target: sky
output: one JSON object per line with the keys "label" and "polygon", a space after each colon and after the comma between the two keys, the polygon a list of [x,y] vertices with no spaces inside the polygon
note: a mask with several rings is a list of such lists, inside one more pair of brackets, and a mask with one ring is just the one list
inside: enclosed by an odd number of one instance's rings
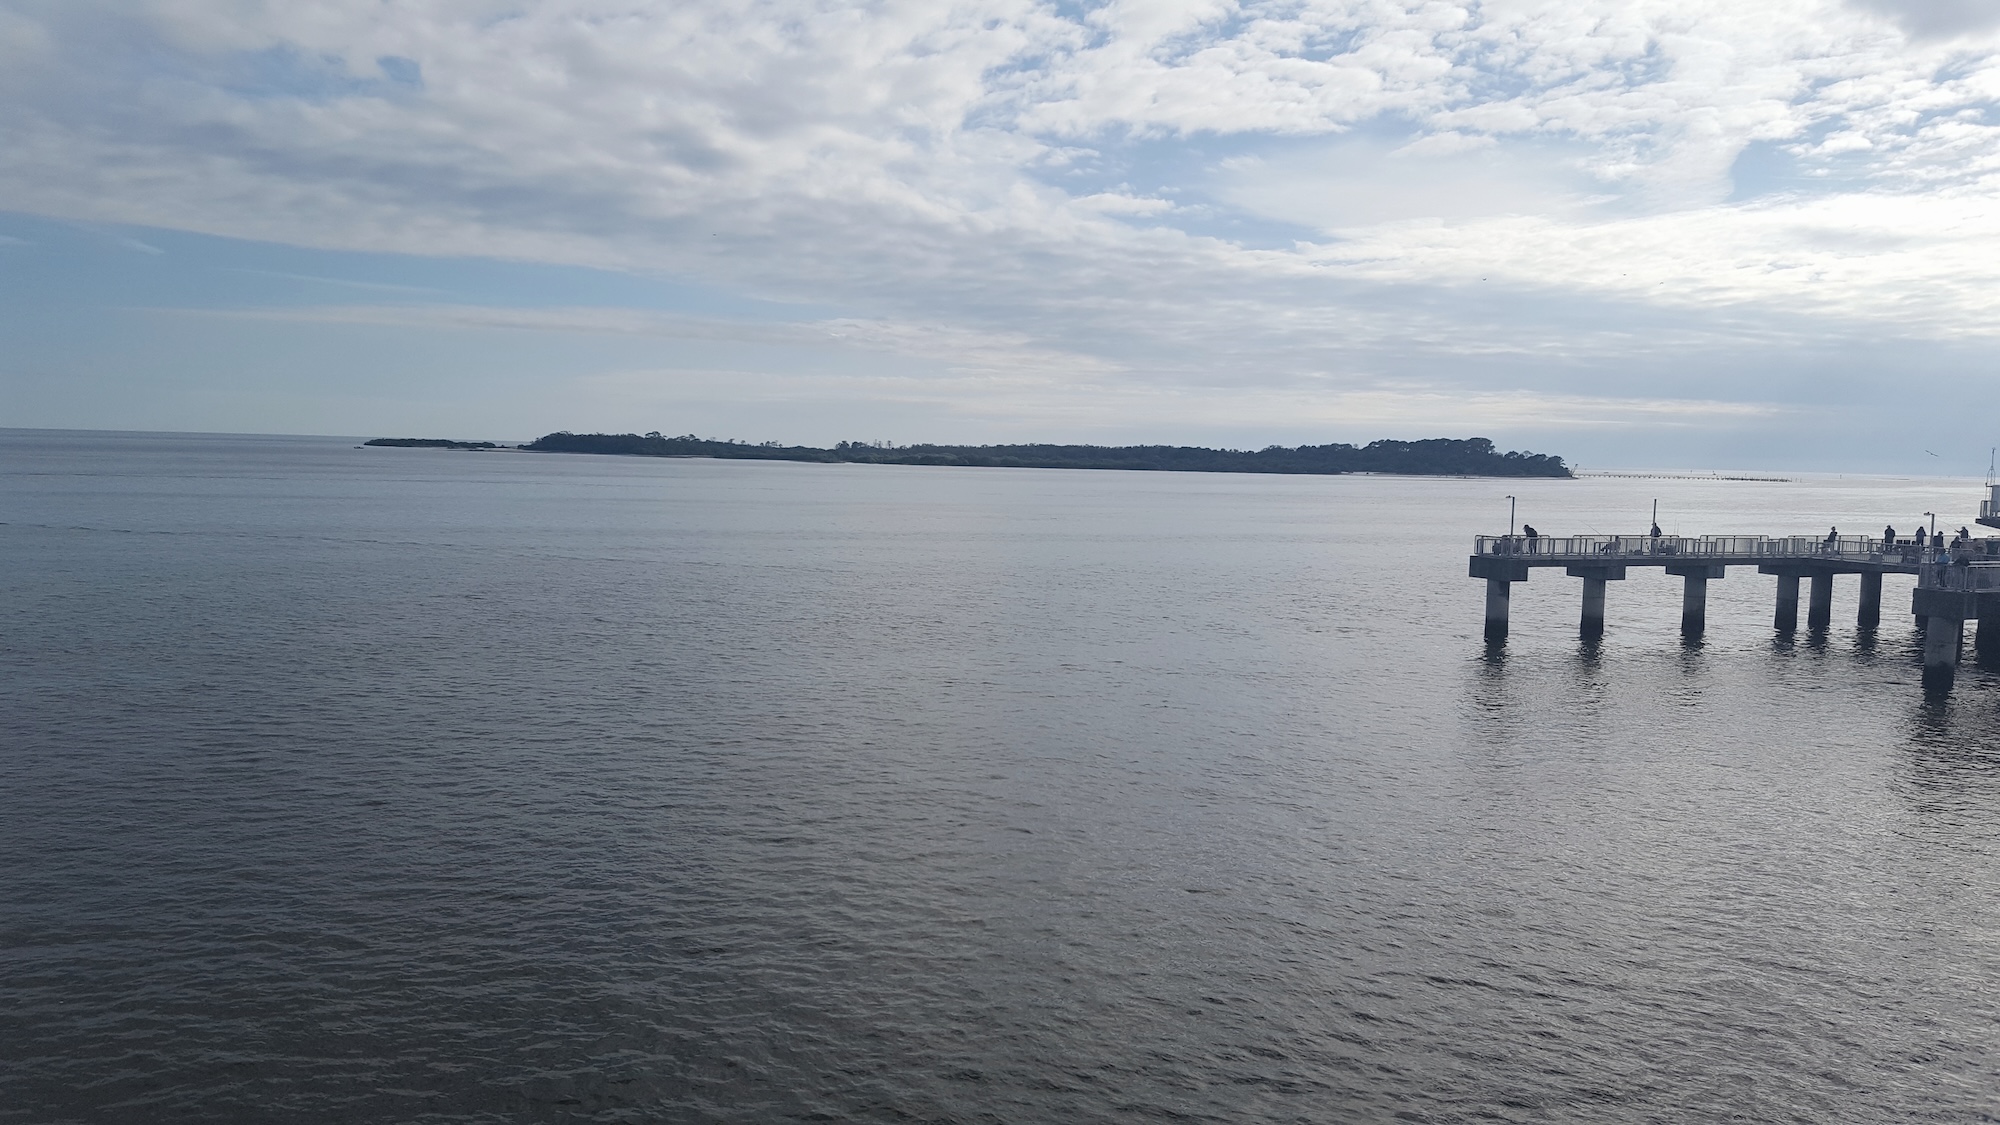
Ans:
{"label": "sky", "polygon": [[2000,5],[1983,0],[1377,0],[824,3],[750,0],[0,0],[0,426],[521,439],[556,430],[654,431],[789,442],[1173,442],[1237,447],[1474,434],[1592,466],[1983,473],[2000,423]]}

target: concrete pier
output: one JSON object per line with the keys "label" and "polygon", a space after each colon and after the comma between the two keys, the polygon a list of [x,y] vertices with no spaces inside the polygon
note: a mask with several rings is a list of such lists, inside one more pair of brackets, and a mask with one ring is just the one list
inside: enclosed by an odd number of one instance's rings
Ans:
{"label": "concrete pier", "polygon": [[1860,590],[1856,623],[1859,630],[1873,630],[1879,625],[1882,594],[1882,575],[1879,571],[1860,574]]}
{"label": "concrete pier", "polygon": [[1800,576],[1795,573],[1778,575],[1774,624],[1776,631],[1787,633],[1795,631],[1797,626]]}
{"label": "concrete pier", "polygon": [[1931,616],[1925,633],[1923,683],[1927,691],[1947,691],[1952,687],[1958,665],[1963,631],[1963,621],[1955,617]]}
{"label": "concrete pier", "polygon": [[1965,621],[1979,619],[2000,608],[2000,599],[1993,594],[1982,594],[1974,590],[1944,588],[1920,584],[1912,595],[1912,610],[1924,623],[1924,654],[1923,683],[1926,690],[1936,692],[1948,691],[1952,687],[1961,655]]}
{"label": "concrete pier", "polygon": [[1487,586],[1484,635],[1487,641],[1505,641],[1508,631],[1511,590],[1511,582],[1502,579],[1488,578]]}
{"label": "concrete pier", "polygon": [[1700,636],[1705,630],[1707,586],[1710,580],[1723,578],[1726,572],[1724,566],[1709,564],[1665,566],[1666,573],[1682,577],[1684,582],[1681,629],[1684,636]]}
{"label": "concrete pier", "polygon": [[1485,636],[1499,642],[1508,636],[1512,583],[1527,581],[1534,568],[1560,568],[1583,582],[1579,623],[1583,636],[1595,638],[1605,631],[1607,583],[1626,579],[1627,567],[1655,568],[1683,580],[1681,623],[1683,635],[1696,638],[1706,629],[1708,583],[1723,577],[1730,566],[1749,567],[1777,579],[1773,624],[1782,635],[1797,631],[1801,579],[1811,579],[1807,625],[1819,636],[1830,626],[1835,578],[1847,573],[1858,576],[1857,646],[1872,651],[1872,632],[1880,623],[1884,574],[1915,578],[1910,611],[1923,633],[1923,680],[1931,691],[1950,689],[1961,661],[1967,621],[1980,622],[1975,644],[1985,663],[2000,663],[2000,539],[1979,540],[1944,551],[1864,536],[1605,536],[1509,536],[1476,536],[1468,575],[1487,581]]}
{"label": "concrete pier", "polygon": [[1812,575],[1810,579],[1810,593],[1808,613],[1808,629],[1815,631],[1825,631],[1830,625],[1833,588],[1833,574],[1824,572]]}

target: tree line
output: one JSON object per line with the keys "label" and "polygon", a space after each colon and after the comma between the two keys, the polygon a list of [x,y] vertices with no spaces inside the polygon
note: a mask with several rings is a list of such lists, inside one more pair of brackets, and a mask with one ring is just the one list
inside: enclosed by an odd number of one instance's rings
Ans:
{"label": "tree line", "polygon": [[1490,439],[1377,440],[1362,447],[1344,443],[1287,447],[1275,445],[1254,451],[1163,445],[1117,446],[1030,444],[972,446],[928,444],[898,446],[864,442],[841,442],[830,448],[698,438],[692,435],[573,433],[565,431],[549,434],[521,447],[526,451],[843,463],[986,467],[1152,470],[1293,474],[1369,473],[1566,478],[1573,475],[1561,456],[1514,451],[1499,452]]}

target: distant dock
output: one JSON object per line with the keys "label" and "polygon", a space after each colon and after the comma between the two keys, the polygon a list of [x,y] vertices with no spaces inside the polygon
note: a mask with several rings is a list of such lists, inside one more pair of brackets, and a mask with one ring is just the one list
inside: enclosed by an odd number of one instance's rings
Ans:
{"label": "distant dock", "polygon": [[1476,536],[1469,576],[1487,581],[1485,635],[1490,643],[1506,639],[1512,583],[1526,581],[1534,568],[1563,567],[1567,576],[1583,580],[1580,631],[1594,637],[1604,630],[1606,583],[1625,579],[1630,567],[1655,567],[1683,579],[1682,633],[1694,637],[1705,631],[1708,581],[1724,578],[1729,567],[1750,567],[1777,578],[1773,627],[1782,634],[1797,630],[1800,580],[1809,580],[1807,628],[1821,631],[1830,624],[1835,576],[1859,575],[1857,626],[1870,631],[1880,623],[1883,574],[1905,574],[1917,577],[1911,610],[1924,634],[1924,684],[1930,690],[1949,690],[1956,676],[1967,621],[1977,621],[1976,651],[2000,656],[2000,539],[1979,539],[1957,548],[1917,547],[1913,542],[1860,536],[1706,536],[1701,538],[1638,536]]}

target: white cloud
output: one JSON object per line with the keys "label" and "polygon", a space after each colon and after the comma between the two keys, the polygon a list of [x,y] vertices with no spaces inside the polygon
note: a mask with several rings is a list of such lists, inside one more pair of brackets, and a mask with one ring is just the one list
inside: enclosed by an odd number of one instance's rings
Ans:
{"label": "white cloud", "polygon": [[193,313],[205,317],[219,316],[267,321],[439,329],[505,330],[656,337],[667,340],[710,340],[796,347],[809,346],[882,352],[936,361],[946,373],[1025,372],[1090,376],[1123,370],[1099,357],[1041,346],[1025,334],[984,332],[955,326],[841,318],[812,321],[764,322],[693,317],[626,308],[584,307],[509,308],[486,306],[418,305],[348,305],[290,307]]}
{"label": "white cloud", "polygon": [[[1104,387],[1103,396],[1242,393],[1266,409],[1289,393],[1354,411],[1382,399],[1456,418],[1436,397],[1383,389],[1415,363],[1474,410],[1563,413],[1566,399],[1525,366],[1453,366],[1541,355],[1585,364],[1656,353],[1663,337],[1714,352],[1782,336],[1974,338],[1993,334],[2000,189],[2000,70],[1990,23],[1968,7],[1820,0],[1258,0],[1104,4],[1078,13],[1026,0],[836,4],[799,0],[439,0],[423,5],[263,0],[0,0],[0,208],[338,248],[524,259],[672,273],[748,293],[845,309],[851,331],[832,346],[879,346],[961,367]],[[666,331],[623,311],[427,311],[423,316],[521,324],[539,314],[593,331]],[[1734,162],[1755,143],[1797,166],[1786,190],[1732,203]],[[1721,402],[1621,388],[1578,414],[1656,420],[1674,411],[1604,403]]]}
{"label": "white cloud", "polygon": [[1481,216],[1517,214],[1554,217],[1592,205],[1606,190],[1581,167],[1580,153],[1548,145],[1506,144],[1447,131],[1400,145],[1368,137],[1352,137],[1292,150],[1263,159],[1235,161],[1208,185],[1221,199],[1247,212],[1324,231],[1346,231],[1407,219],[1465,219]]}

